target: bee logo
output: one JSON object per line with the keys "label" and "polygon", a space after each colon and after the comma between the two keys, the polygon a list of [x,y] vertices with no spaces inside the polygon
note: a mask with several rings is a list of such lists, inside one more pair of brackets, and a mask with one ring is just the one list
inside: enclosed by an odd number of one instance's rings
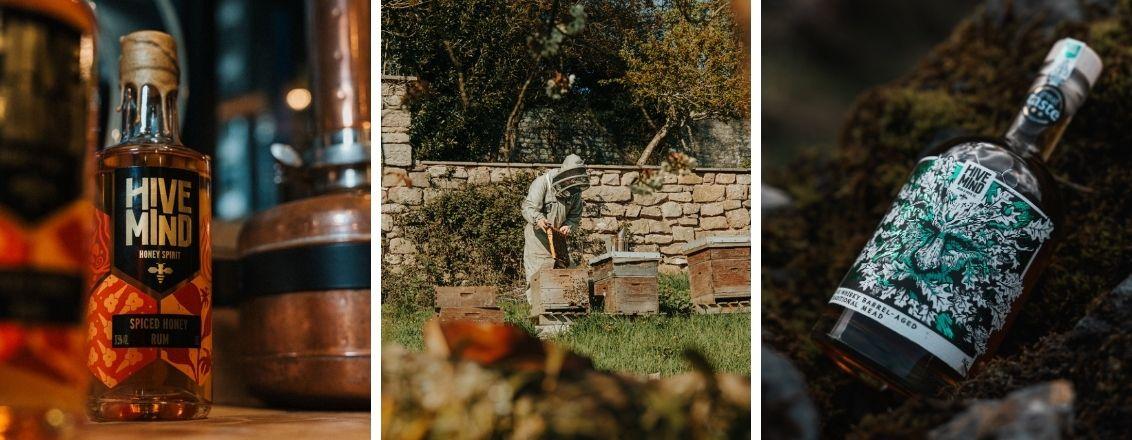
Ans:
{"label": "bee logo", "polygon": [[165,276],[173,273],[173,269],[166,267],[164,263],[157,263],[156,267],[152,267],[148,268],[148,272],[152,274],[156,274],[156,277],[159,283],[163,283]]}

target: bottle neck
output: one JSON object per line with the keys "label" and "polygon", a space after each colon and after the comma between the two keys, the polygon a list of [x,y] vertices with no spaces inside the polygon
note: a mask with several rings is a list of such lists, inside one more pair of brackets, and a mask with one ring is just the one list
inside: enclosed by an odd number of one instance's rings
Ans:
{"label": "bottle neck", "polygon": [[1013,151],[1021,156],[1039,158],[1044,161],[1050,158],[1072,117],[1084,102],[1089,90],[1088,81],[1078,72],[1073,72],[1068,78],[1060,79],[1042,75],[1035,81],[1021,109],[1004,135],[1006,141]]}
{"label": "bottle neck", "polygon": [[122,118],[122,137],[119,144],[142,144],[147,143],[160,144],[181,145],[177,104],[177,89],[170,90],[162,94],[160,88],[144,83],[139,90],[133,83],[123,86],[121,107],[119,108]]}

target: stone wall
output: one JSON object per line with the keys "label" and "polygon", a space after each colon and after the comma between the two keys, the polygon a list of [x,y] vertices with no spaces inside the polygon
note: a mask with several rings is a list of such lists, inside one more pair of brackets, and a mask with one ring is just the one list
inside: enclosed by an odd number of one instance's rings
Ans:
{"label": "stone wall", "polygon": [[[668,175],[661,190],[651,195],[632,194],[630,186],[642,169],[658,169],[654,167],[591,165],[589,169],[591,187],[583,193],[585,205],[581,227],[599,241],[612,238],[620,224],[626,223],[637,245],[631,250],[660,252],[664,256],[662,270],[678,270],[687,265],[681,251],[685,243],[698,238],[713,235],[750,235],[751,195],[750,170],[741,168],[702,168],[683,176]],[[382,91],[381,156],[383,160],[381,178],[383,264],[395,266],[411,258],[416,252],[415,244],[408,241],[394,225],[394,219],[407,209],[422,204],[444,190],[463,186],[498,182],[514,173],[543,172],[559,165],[553,164],[445,162],[421,161],[414,158],[408,132],[411,116],[403,104],[403,97],[414,78],[384,76]]]}
{"label": "stone wall", "polygon": [[[706,236],[721,235],[750,235],[751,215],[751,198],[750,171],[743,169],[701,169],[683,176],[668,175],[661,190],[649,195],[633,194],[629,186],[638,176],[640,168],[625,166],[589,166],[591,187],[582,193],[585,205],[581,227],[591,233],[591,238],[601,241],[612,238],[621,222],[626,223],[637,245],[631,250],[660,252],[664,257],[662,269],[670,271],[682,269],[687,264],[682,254],[684,245],[689,241]],[[513,173],[536,172],[540,173],[557,166],[552,164],[501,164],[446,162],[422,162],[410,167],[382,167],[382,224],[383,264],[398,265],[417,252],[414,243],[409,242],[394,225],[395,218],[409,208],[422,204],[446,189],[501,181]]]}

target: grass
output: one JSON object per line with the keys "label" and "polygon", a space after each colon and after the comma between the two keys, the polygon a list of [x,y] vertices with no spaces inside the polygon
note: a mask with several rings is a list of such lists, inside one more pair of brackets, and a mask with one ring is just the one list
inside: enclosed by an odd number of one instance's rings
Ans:
{"label": "grass", "polygon": [[[662,274],[660,278],[661,315],[632,318],[594,313],[579,319],[567,332],[554,336],[553,340],[591,358],[599,369],[628,373],[672,375],[692,369],[682,353],[691,348],[704,356],[717,371],[744,374],[751,374],[751,351],[750,314],[704,315],[692,314],[687,276]],[[382,344],[395,343],[413,350],[422,350],[421,327],[434,314],[432,310],[389,307],[382,307]],[[533,333],[534,329],[526,318],[529,308],[525,301],[502,301],[500,306],[504,311],[506,320]]]}

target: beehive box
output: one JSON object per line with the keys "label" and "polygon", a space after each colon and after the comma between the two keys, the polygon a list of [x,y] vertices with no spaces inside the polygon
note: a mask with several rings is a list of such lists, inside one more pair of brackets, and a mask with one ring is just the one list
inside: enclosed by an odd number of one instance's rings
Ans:
{"label": "beehive box", "polygon": [[458,307],[482,307],[492,308],[497,307],[496,298],[498,292],[498,288],[491,286],[435,286],[435,308],[440,309]]}
{"label": "beehive box", "polygon": [[439,312],[439,317],[442,322],[451,321],[468,321],[481,322],[500,323],[504,322],[504,313],[501,309],[497,308],[465,307],[452,307],[448,308],[441,308]]}
{"label": "beehive box", "polygon": [[589,309],[589,278],[587,269],[562,269],[544,268],[535,274],[531,282],[531,316],[536,318],[539,314],[554,312],[585,311]]}
{"label": "beehive box", "polygon": [[612,314],[656,314],[659,310],[658,284],[657,275],[661,254],[653,252],[632,252],[614,251],[592,258],[589,263],[593,272],[594,288],[594,296],[602,298],[605,312]]}
{"label": "beehive box", "polygon": [[719,306],[723,306],[722,311],[731,311],[739,309],[734,305],[744,305],[749,308],[751,293],[751,283],[750,240],[749,236],[719,236],[700,239],[688,243],[685,251],[689,268],[692,302],[701,311],[719,311]]}
{"label": "beehive box", "polygon": [[493,322],[502,323],[504,319],[504,312],[497,307],[496,298],[499,290],[493,286],[435,286],[435,297],[434,304],[439,314],[440,321],[465,320],[479,322]]}

